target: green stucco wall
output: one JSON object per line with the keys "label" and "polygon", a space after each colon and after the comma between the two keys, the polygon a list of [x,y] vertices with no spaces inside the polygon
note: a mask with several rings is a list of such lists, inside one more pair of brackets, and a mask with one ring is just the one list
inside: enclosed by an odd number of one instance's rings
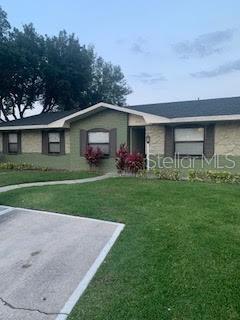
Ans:
{"label": "green stucco wall", "polygon": [[[88,170],[89,167],[84,157],[80,156],[80,129],[88,130],[96,128],[110,129],[117,128],[117,149],[121,143],[127,142],[128,122],[128,115],[125,113],[112,110],[104,110],[88,117],[71,123],[70,130],[70,153],[63,155],[46,155],[39,153],[24,153],[16,155],[3,154],[1,160],[20,163],[24,162],[35,166],[52,168],[55,169],[78,170]],[[106,172],[115,171],[115,159],[111,158],[107,159],[103,159],[100,168],[101,171]]]}
{"label": "green stucco wall", "polygon": [[[73,122],[71,125],[70,136],[70,146],[71,170],[83,170],[89,168],[84,157],[80,157],[80,129],[88,130],[96,128],[110,129],[115,128],[117,129],[117,149],[121,143],[127,142],[128,122],[128,115],[125,113],[112,110],[105,110],[81,120]],[[108,159],[103,159],[100,169],[103,171],[111,171],[115,170],[115,159],[110,158]]]}

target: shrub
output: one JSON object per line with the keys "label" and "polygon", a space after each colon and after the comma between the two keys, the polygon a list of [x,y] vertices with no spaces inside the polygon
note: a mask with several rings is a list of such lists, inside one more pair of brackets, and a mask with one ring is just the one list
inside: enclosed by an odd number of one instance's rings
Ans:
{"label": "shrub", "polygon": [[99,166],[100,163],[102,158],[103,158],[103,154],[100,148],[94,148],[90,146],[88,146],[85,155],[85,157],[90,167],[90,168]]}
{"label": "shrub", "polygon": [[46,167],[38,167],[31,165],[33,164],[22,163],[4,162],[0,162],[0,170],[16,170],[20,171],[27,170],[36,170],[45,171],[49,171],[50,169]]}
{"label": "shrub", "polygon": [[143,156],[139,153],[135,153],[131,154],[128,154],[125,161],[127,170],[133,174],[138,174],[136,173],[144,168],[144,160]]}
{"label": "shrub", "polygon": [[125,143],[123,144],[121,144],[119,149],[116,153],[116,158],[115,162],[117,170],[121,173],[122,172],[126,170],[126,159],[128,155],[128,149]]}
{"label": "shrub", "polygon": [[164,168],[162,169],[154,170],[154,174],[158,179],[165,180],[179,181],[180,179],[180,174],[179,170],[175,169],[168,169]]}
{"label": "shrub", "polygon": [[166,180],[179,181],[180,179],[180,174],[179,170],[175,169],[168,169],[162,168],[164,169],[156,169],[148,171],[146,170],[142,170],[138,172],[138,176],[140,177],[147,178],[156,178],[162,180]]}
{"label": "shrub", "polygon": [[236,174],[224,171],[213,171],[209,170],[207,171],[203,171],[191,170],[189,173],[189,180],[192,181],[212,182],[217,183],[240,183],[240,174]]}
{"label": "shrub", "polygon": [[144,168],[144,157],[140,153],[136,153],[130,154],[128,151],[127,145],[125,143],[121,144],[119,149],[116,153],[116,158],[115,163],[119,173],[122,173],[123,171],[128,172],[135,174]]}

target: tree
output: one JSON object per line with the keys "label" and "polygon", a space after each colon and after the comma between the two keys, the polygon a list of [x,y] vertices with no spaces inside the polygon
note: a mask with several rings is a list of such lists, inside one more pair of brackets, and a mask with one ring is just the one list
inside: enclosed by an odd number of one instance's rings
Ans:
{"label": "tree", "polygon": [[126,95],[131,92],[128,86],[119,66],[115,66],[106,62],[95,54],[93,47],[88,47],[81,45],[77,37],[73,34],[68,35],[66,31],[61,31],[57,37],[42,36],[37,33],[32,24],[24,25],[21,30],[15,28],[11,29],[10,25],[7,19],[7,15],[0,7],[0,116],[0,120],[7,121],[14,119],[22,118],[26,115],[26,111],[34,109],[37,101],[42,107],[42,112],[62,110],[70,110],[76,108],[83,108],[96,103],[103,101],[114,104],[124,105],[126,101]]}
{"label": "tree", "polygon": [[24,25],[22,31],[14,28],[0,44],[0,109],[2,112],[1,120],[8,121],[12,118],[23,118],[26,111],[34,108],[36,102],[39,98],[41,94],[42,81],[41,78],[41,67],[43,58],[44,46],[43,37],[39,36],[36,32],[32,24]]}
{"label": "tree", "polygon": [[84,104],[87,106],[103,101],[107,103],[123,106],[126,102],[126,96],[132,92],[126,82],[124,75],[121,70],[120,66],[115,66],[108,62],[106,62],[100,57],[95,59],[95,63],[93,69],[92,82],[87,91],[86,103]]}
{"label": "tree", "polygon": [[10,24],[7,19],[7,14],[1,7],[0,5],[0,38],[3,38],[10,29],[11,28]]}
{"label": "tree", "polygon": [[61,31],[58,37],[46,37],[45,44],[45,57],[42,69],[43,92],[42,93],[41,101],[43,108],[42,112],[47,112],[55,110],[67,110],[77,108],[81,105],[85,98],[87,90],[91,83],[92,73],[92,69],[94,62],[94,54],[92,48],[86,48],[85,46],[81,46],[78,40],[73,34],[69,35],[65,31]]}

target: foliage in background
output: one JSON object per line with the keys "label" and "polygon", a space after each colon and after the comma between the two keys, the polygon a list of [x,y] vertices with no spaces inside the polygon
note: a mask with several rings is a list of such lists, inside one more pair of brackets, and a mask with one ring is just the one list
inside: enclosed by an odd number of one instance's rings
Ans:
{"label": "foliage in background", "polygon": [[97,167],[99,166],[101,161],[103,157],[103,154],[100,148],[94,148],[90,146],[88,146],[85,154],[85,158],[87,161],[90,167],[90,168]]}
{"label": "foliage in background", "polygon": [[189,173],[189,180],[192,181],[210,182],[219,183],[240,183],[240,174],[236,174],[228,172],[222,171],[213,171],[207,170],[209,171],[203,171],[191,170]]}
{"label": "foliage in background", "polygon": [[0,107],[1,115],[0,119],[3,121],[7,121],[12,118],[13,119],[22,118],[27,110],[34,108],[34,104],[41,94],[41,67],[43,51],[43,38],[38,35],[31,24],[23,26],[23,30],[21,31],[15,28],[12,30],[8,30],[7,35],[5,30],[5,33],[3,37],[0,36],[0,84]]}
{"label": "foliage in background", "polygon": [[32,24],[24,25],[22,30],[11,27],[7,19],[7,13],[0,8],[0,98],[0,120],[4,121],[8,121],[12,119],[23,118],[28,110],[35,108],[37,101],[42,107],[42,112],[62,110],[69,110],[77,108],[84,108],[101,101],[119,105],[124,105],[126,102],[126,97],[131,91],[119,66],[115,66],[108,62],[106,62],[94,52],[94,48],[80,44],[79,39],[73,34],[68,35],[66,31],[60,31],[59,36],[43,36],[37,33]]}

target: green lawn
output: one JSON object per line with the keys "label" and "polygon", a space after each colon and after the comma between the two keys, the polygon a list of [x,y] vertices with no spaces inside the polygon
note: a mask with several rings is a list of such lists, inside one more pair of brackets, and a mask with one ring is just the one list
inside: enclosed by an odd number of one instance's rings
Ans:
{"label": "green lawn", "polygon": [[0,186],[10,185],[15,184],[31,182],[50,181],[59,180],[76,179],[89,178],[87,177],[97,176],[95,175],[97,174],[84,171],[73,172],[63,171],[52,171],[25,170],[21,171],[9,170],[0,170]]}
{"label": "green lawn", "polygon": [[28,207],[116,221],[125,223],[126,227],[92,282],[70,316],[68,320],[145,320],[187,320],[212,319],[221,320],[240,319],[240,187],[236,185],[220,185],[183,182],[166,182],[128,178],[113,178],[108,180],[81,185],[59,186],[18,190],[0,194],[0,203],[8,205]]}

